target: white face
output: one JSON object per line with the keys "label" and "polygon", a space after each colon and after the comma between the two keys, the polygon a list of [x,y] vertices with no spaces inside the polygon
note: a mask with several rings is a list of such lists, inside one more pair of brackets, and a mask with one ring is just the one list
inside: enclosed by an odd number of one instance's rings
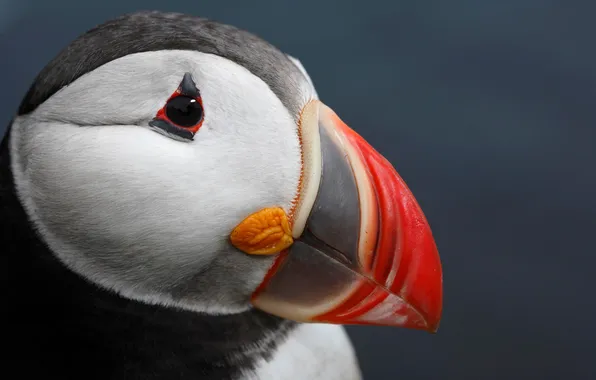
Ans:
{"label": "white face", "polygon": [[[147,302],[176,305],[189,309],[214,313],[238,312],[247,309],[250,295],[259,284],[274,258],[249,256],[231,247],[228,240],[230,232],[246,216],[265,207],[280,206],[288,212],[297,194],[301,172],[301,150],[296,115],[290,113],[264,82],[244,68],[222,57],[193,51],[170,50],[134,54],[112,61],[85,75],[55,94],[31,114],[17,118],[12,126],[11,151],[17,192],[36,228],[54,253],[70,268],[94,282],[131,298]],[[155,132],[148,125],[179,85],[185,73],[190,73],[200,92],[204,109],[204,122],[192,141],[183,142]],[[317,95],[306,77],[301,92],[304,104]]]}

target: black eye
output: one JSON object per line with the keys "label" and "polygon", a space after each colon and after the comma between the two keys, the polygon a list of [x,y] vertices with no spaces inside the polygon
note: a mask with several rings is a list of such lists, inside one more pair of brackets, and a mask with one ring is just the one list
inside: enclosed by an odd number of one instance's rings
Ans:
{"label": "black eye", "polygon": [[194,98],[186,96],[177,96],[168,101],[165,106],[165,114],[170,121],[175,124],[182,127],[192,127],[198,124],[203,119],[203,109],[199,101]]}

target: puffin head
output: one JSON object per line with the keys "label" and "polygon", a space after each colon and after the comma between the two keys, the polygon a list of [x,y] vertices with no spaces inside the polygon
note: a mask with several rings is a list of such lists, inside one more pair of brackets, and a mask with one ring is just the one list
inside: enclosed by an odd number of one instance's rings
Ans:
{"label": "puffin head", "polygon": [[81,36],[44,68],[27,95],[11,127],[10,152],[16,192],[40,238],[66,267],[94,284],[132,300],[212,314],[237,314],[253,307],[287,319],[303,322],[387,325],[436,331],[442,309],[442,273],[438,253],[428,224],[416,200],[391,164],[321,101],[300,62],[253,35],[236,28],[185,15],[143,11],[110,21]]}

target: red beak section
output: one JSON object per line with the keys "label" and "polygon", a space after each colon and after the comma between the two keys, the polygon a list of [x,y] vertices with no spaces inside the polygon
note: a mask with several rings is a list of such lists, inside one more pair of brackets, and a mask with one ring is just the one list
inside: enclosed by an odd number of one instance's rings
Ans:
{"label": "red beak section", "polygon": [[280,254],[261,285],[253,295],[253,303],[259,308],[279,316],[300,321],[345,324],[385,325],[427,330],[433,332],[437,330],[442,312],[442,273],[439,255],[428,223],[414,196],[390,163],[367,143],[364,139],[342,122],[332,110],[321,104],[319,108],[319,122],[322,162],[321,180],[316,199],[302,235],[288,250]]}

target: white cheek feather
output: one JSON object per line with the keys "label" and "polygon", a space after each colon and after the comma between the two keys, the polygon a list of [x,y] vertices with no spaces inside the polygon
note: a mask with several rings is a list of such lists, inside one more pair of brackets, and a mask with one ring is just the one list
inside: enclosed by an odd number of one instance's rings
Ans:
{"label": "white cheek feather", "polygon": [[[195,310],[226,313],[244,310],[248,305],[224,302],[230,294],[215,295],[215,300],[189,303],[174,301],[162,290],[176,288],[178,280],[195,275],[220,260],[220,267],[234,263],[224,275],[238,278],[236,287],[228,292],[249,294],[259,283],[268,266],[266,261],[248,271],[239,263],[249,260],[227,246],[229,232],[244,218],[263,207],[280,206],[289,211],[297,192],[301,168],[300,148],[295,119],[263,81],[236,64],[218,56],[191,51],[160,51],[130,55],[111,62],[82,77],[50,98],[31,115],[17,118],[12,126],[11,151],[17,192],[36,227],[53,252],[68,266],[89,279],[131,298],[157,304],[173,304]],[[190,72],[202,95],[206,120],[193,141],[188,143],[175,141],[146,128],[146,124],[177,87],[185,72]]]}
{"label": "white cheek feather", "polygon": [[345,331],[342,326],[323,324],[302,324],[292,332],[278,348],[269,361],[261,358],[254,371],[245,371],[237,380],[360,380],[362,377],[354,350]]}

